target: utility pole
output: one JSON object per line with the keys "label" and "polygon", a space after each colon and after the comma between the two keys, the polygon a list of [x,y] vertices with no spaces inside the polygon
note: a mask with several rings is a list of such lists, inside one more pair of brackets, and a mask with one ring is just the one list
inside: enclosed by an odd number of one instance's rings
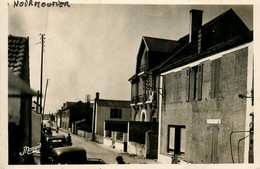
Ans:
{"label": "utility pole", "polygon": [[42,96],[43,96],[42,92],[42,88],[43,72],[43,59],[44,47],[45,34],[40,34],[41,36],[41,42],[42,46],[41,53],[41,67],[40,82],[40,114],[42,115],[41,126],[41,145],[42,143],[41,152],[41,164],[43,164],[47,161],[45,161],[46,155],[44,150],[46,147],[44,146],[46,146],[44,141],[43,128],[43,119],[44,121],[43,117],[42,112],[43,114],[42,109]]}
{"label": "utility pole", "polygon": [[42,95],[43,97],[42,91],[42,87],[43,73],[43,58],[44,48],[45,44],[44,46],[45,40],[45,34],[41,34],[41,42],[42,46],[41,53],[41,67],[40,82],[40,111],[41,115],[43,113],[42,110]]}
{"label": "utility pole", "polygon": [[42,113],[43,117],[44,118],[45,107],[46,97],[47,93],[48,81],[50,79],[47,79],[45,91],[44,101],[43,108],[43,115]]}

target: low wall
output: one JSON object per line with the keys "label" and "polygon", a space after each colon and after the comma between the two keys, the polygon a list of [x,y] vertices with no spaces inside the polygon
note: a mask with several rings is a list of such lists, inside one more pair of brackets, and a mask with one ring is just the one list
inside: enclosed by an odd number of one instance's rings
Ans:
{"label": "low wall", "polygon": [[92,133],[86,132],[85,133],[84,137],[86,141],[91,141],[92,139]]}
{"label": "low wall", "polygon": [[124,143],[123,142],[115,141],[115,149],[122,151],[124,151]]}
{"label": "low wall", "polygon": [[172,164],[172,156],[168,155],[166,155],[158,154],[158,162],[164,164]]}
{"label": "low wall", "polygon": [[81,130],[77,130],[77,135],[84,137],[85,137],[85,131]]}
{"label": "low wall", "polygon": [[130,154],[133,154],[143,156],[145,155],[145,145],[143,144],[138,143],[134,142],[128,142],[127,148],[127,152]]}
{"label": "low wall", "polygon": [[112,142],[111,138],[104,137],[104,141],[103,144],[107,146],[112,146]]}
{"label": "low wall", "polygon": [[96,134],[95,135],[95,141],[97,141],[99,143],[103,144],[104,140],[103,138],[105,138],[103,136]]}

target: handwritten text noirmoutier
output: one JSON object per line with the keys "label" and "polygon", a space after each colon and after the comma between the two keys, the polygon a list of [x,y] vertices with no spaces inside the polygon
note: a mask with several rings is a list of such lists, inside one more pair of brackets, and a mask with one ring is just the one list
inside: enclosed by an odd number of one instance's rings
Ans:
{"label": "handwritten text noirmoutier", "polygon": [[37,8],[44,7],[70,7],[70,6],[68,1],[64,2],[58,1],[49,2],[39,1],[28,0],[22,1],[17,0],[15,1],[14,2],[14,8],[17,7],[39,7]]}

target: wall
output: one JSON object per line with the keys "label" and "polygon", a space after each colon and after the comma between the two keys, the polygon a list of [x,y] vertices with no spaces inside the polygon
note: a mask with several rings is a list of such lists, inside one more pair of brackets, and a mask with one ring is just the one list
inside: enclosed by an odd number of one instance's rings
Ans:
{"label": "wall", "polygon": [[85,140],[87,141],[91,141],[92,139],[92,133],[88,132],[85,132],[84,136],[85,134]]}
{"label": "wall", "polygon": [[[176,98],[174,91],[176,86],[174,83],[176,77],[174,72],[165,75],[163,83],[165,88],[165,94],[166,98],[162,100],[161,128],[160,143],[160,154],[167,156],[168,136],[168,125],[182,125],[186,126],[186,135],[185,158],[188,162],[199,163],[207,162],[208,146],[209,143],[207,130],[209,126],[206,119],[220,119],[217,147],[218,163],[231,163],[229,136],[232,131],[243,130],[245,129],[246,109],[246,99],[239,99],[237,94],[243,94],[247,92],[247,62],[248,48],[243,48],[221,56],[220,71],[220,92],[217,98],[210,98],[211,82],[211,60],[203,61],[202,100],[194,100],[186,101],[186,92],[185,92],[187,85],[185,77],[186,77],[186,69],[180,70],[180,74],[179,82],[182,87],[179,95],[180,99],[177,101],[173,98]],[[234,134],[232,138],[233,151],[235,162],[238,162],[237,151],[237,143],[239,139],[245,136],[245,133],[240,133],[238,134]],[[243,154],[244,142],[240,142],[240,155],[241,153],[240,161],[243,161]]]}
{"label": "wall", "polygon": [[[130,107],[128,108],[122,108],[122,118],[120,119],[110,119],[110,108],[114,108],[112,107],[107,107],[101,106],[97,106],[97,111],[96,120],[97,118],[96,125],[96,133],[101,136],[105,135],[104,134],[104,124],[105,120],[118,121],[129,121],[130,119]],[[121,108],[119,107],[115,107],[119,109]]]}
{"label": "wall", "polygon": [[77,130],[77,135],[84,137],[85,137],[85,131],[81,130]]}
{"label": "wall", "polygon": [[145,155],[145,145],[143,144],[138,143],[134,142],[130,142],[130,140],[127,145],[127,153],[132,154],[143,156]]}
{"label": "wall", "polygon": [[32,112],[32,147],[39,145],[40,141],[41,142],[40,138],[41,140],[41,125],[38,124],[41,124],[41,114],[38,114],[33,111]]}

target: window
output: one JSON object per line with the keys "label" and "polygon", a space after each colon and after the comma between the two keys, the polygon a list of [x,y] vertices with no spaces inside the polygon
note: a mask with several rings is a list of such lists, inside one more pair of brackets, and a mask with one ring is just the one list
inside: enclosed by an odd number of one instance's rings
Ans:
{"label": "window", "polygon": [[219,96],[220,88],[220,63],[221,63],[220,59],[215,59],[217,60],[213,60],[211,64],[211,86],[210,97],[213,98],[217,98]]}
{"label": "window", "polygon": [[111,108],[110,111],[110,118],[121,119],[122,117],[122,109]]}
{"label": "window", "polygon": [[169,126],[168,131],[168,152],[171,153],[177,154],[182,155],[180,154],[185,154],[186,135],[186,131],[185,126],[177,126],[173,125],[175,126]]}
{"label": "window", "polygon": [[186,101],[195,100],[201,100],[202,98],[202,93],[203,75],[203,63],[198,64],[200,65],[191,68],[187,68],[186,71]]}

